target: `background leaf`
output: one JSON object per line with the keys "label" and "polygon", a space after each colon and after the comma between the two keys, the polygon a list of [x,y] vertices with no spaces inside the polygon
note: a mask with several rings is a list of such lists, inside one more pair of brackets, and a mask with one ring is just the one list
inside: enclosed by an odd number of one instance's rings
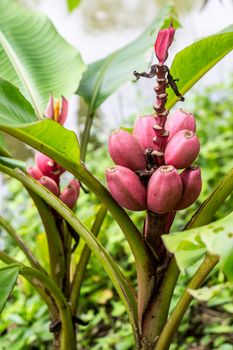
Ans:
{"label": "background leaf", "polygon": [[[179,82],[177,83],[180,93],[184,94],[208,71],[219,61],[233,49],[233,25],[232,25],[222,30],[220,34],[210,36],[206,38],[200,40],[187,47],[178,53],[175,57],[171,67],[171,73],[174,78],[178,78]],[[171,88],[168,91],[168,109],[174,105],[178,99],[175,95]]]}
{"label": "background leaf", "polygon": [[184,271],[188,267],[200,259],[204,253],[208,252],[213,255],[218,255],[220,259],[220,263],[226,276],[231,280],[233,280],[233,233],[232,229],[233,211],[232,213],[223,218],[205,226],[169,235],[163,235],[163,240],[168,250],[174,254],[179,268]]}
{"label": "background leaf", "polygon": [[227,289],[231,291],[232,294],[233,289],[233,285],[230,281],[226,283],[214,285],[210,287],[205,287],[198,289],[188,289],[188,291],[192,296],[200,301],[204,301],[206,302],[213,298],[217,296],[221,296],[221,293],[225,290]]}
{"label": "background leaf", "polygon": [[78,51],[71,46],[58,34],[50,20],[44,15],[40,13],[32,11],[21,6],[14,1],[10,0],[1,0],[0,5],[0,76],[18,86],[24,95],[32,102],[37,114],[42,114],[48,101],[51,92],[56,96],[64,95],[68,98],[74,93],[78,86],[83,70],[84,72],[85,66]]}
{"label": "background leaf", "polygon": [[0,289],[0,312],[2,311],[4,307],[6,302],[12,291],[17,280],[19,269],[19,267],[12,264],[12,266],[10,265],[4,268],[0,269],[0,282],[1,280]]}
{"label": "background leaf", "polygon": [[76,8],[78,7],[81,2],[81,0],[67,0],[67,3],[69,11],[71,12]]}
{"label": "background leaf", "polygon": [[55,153],[59,158],[65,162],[70,162],[75,166],[77,166],[79,159],[79,147],[78,140],[74,132],[67,129],[52,120],[45,118],[43,120],[37,121],[32,107],[30,104],[20,92],[18,88],[5,80],[0,79],[0,129],[18,138],[43,152],[45,146],[51,150],[51,157]]}
{"label": "background leaf", "polygon": [[[134,70],[142,71],[146,69],[150,66],[152,57],[150,53],[153,47],[157,32],[164,23],[165,19],[172,16],[174,9],[170,6],[166,6],[158,15],[150,26],[146,29],[144,33],[131,43],[116,51],[104,58],[89,65],[83,76],[77,93],[84,98],[86,102],[90,105],[91,112],[95,111],[103,102],[123,84],[128,81],[131,81],[135,78],[133,74]],[[150,56],[149,62],[146,58],[149,52]]]}

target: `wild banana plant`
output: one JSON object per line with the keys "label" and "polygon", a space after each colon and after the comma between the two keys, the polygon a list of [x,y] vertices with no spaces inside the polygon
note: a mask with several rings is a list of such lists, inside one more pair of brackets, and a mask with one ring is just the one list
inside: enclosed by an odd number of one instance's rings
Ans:
{"label": "wild banana plant", "polygon": [[[1,172],[20,181],[34,202],[44,227],[48,245],[50,270],[46,271],[14,229],[14,221],[10,225],[1,215],[0,224],[24,253],[28,261],[27,266],[1,250],[0,259],[7,265],[0,270],[2,290],[0,304],[2,309],[16,282],[18,273],[29,281],[47,305],[51,319],[50,330],[54,336],[54,349],[77,349],[76,333],[80,320],[78,307],[80,292],[90,254],[94,254],[101,265],[105,270],[124,305],[131,324],[137,350],[165,350],[169,348],[180,322],[193,296],[189,291],[200,287],[218,262],[228,278],[233,279],[232,267],[233,240],[231,228],[232,214],[212,223],[214,215],[233,190],[233,169],[229,170],[216,189],[208,197],[188,223],[184,223],[184,231],[170,235],[169,231],[175,218],[176,212],[190,206],[197,198],[202,188],[201,169],[194,163],[201,149],[200,142],[196,134],[195,111],[185,111],[184,95],[196,82],[233,48],[233,27],[228,27],[219,33],[197,41],[176,54],[171,67],[164,65],[176,32],[171,20],[172,8],[166,7],[146,31],[135,41],[105,58],[86,67],[77,51],[62,39],[46,17],[38,13],[29,11],[9,0],[2,0],[0,6],[0,76],[0,130],[20,140],[36,150],[33,167],[26,167],[24,163],[12,158],[4,143],[0,144],[0,168]],[[132,80],[133,74],[136,79],[143,77],[156,79],[155,93],[157,98],[150,114],[135,120],[132,133],[119,129],[109,137],[108,151],[115,165],[106,169],[107,188],[89,172],[85,159],[92,123],[98,108],[117,88],[127,81]],[[132,283],[96,237],[108,210],[124,234],[134,257],[137,276],[137,289],[133,288]],[[68,98],[75,92],[84,98],[89,108],[80,146],[77,135],[63,126],[68,114]],[[86,227],[76,214],[75,207],[83,185],[99,199],[101,205],[91,228]],[[168,316],[171,302],[180,269],[185,270],[186,265],[198,261],[199,265],[172,313]],[[124,208],[130,211],[143,211],[145,215],[144,229],[141,233]],[[81,236],[86,243],[73,274],[70,268],[74,258],[74,252]],[[146,70],[145,53],[154,44],[156,60],[148,73],[139,71]],[[73,174],[73,179],[61,189],[60,178],[65,170]],[[169,109],[178,101],[183,101],[184,109],[178,109],[169,116]],[[190,257],[183,260],[185,245]],[[54,99],[62,95],[61,102]]]}

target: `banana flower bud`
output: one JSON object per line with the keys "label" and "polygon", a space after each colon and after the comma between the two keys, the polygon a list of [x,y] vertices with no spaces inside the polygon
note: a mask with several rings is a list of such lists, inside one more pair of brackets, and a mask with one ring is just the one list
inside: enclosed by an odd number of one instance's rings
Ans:
{"label": "banana flower bud", "polygon": [[62,100],[61,105],[60,107],[60,102],[58,99],[54,104],[54,99],[52,94],[51,96],[44,114],[47,117],[62,125],[64,124],[67,118],[68,110],[68,102],[66,98],[62,96]]}
{"label": "banana flower bud", "polygon": [[168,56],[168,50],[173,41],[175,32],[175,28],[173,28],[172,23],[169,28],[160,30],[157,36],[157,38],[154,47],[156,56],[160,64],[164,64]]}

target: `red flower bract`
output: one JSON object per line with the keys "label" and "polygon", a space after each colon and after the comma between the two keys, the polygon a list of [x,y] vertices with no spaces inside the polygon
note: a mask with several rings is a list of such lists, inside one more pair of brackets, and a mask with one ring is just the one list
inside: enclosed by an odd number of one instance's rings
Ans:
{"label": "red flower bract", "polygon": [[156,56],[158,59],[160,64],[163,64],[166,60],[168,56],[168,50],[173,41],[175,32],[175,30],[172,26],[172,23],[169,28],[160,30],[157,37],[154,47]]}

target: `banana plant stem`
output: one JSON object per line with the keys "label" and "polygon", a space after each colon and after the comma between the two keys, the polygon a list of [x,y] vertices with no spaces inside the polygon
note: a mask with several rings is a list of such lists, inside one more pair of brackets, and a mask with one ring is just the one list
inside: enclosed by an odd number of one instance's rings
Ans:
{"label": "banana plant stem", "polygon": [[56,225],[55,219],[51,211],[51,208],[38,196],[31,190],[27,189],[27,190],[30,195],[36,206],[41,219],[45,230],[48,247],[50,266],[50,274],[53,279],[61,289],[62,289],[66,271],[65,270],[65,264],[64,253],[62,244],[58,229]]}
{"label": "banana plant stem", "polygon": [[147,309],[146,308],[145,316],[143,320],[142,336],[142,340],[145,345],[145,350],[147,345],[149,350],[153,348],[162,330],[165,323],[166,323],[170,304],[174,289],[178,278],[176,260],[171,258],[171,262],[168,266],[163,275],[162,280],[159,287],[156,291],[156,294],[154,298],[153,297]]}
{"label": "banana plant stem", "polygon": [[196,289],[200,287],[203,283],[208,275],[217,263],[219,258],[215,256],[208,255],[203,262],[191,280],[186,289],[175,308],[175,309],[171,315],[162,331],[154,348],[156,350],[168,350],[169,348],[175,333],[189,305],[192,299],[192,297],[188,290],[191,289]]}
{"label": "banana plant stem", "polygon": [[80,158],[82,161],[86,161],[85,160],[87,149],[88,144],[90,136],[91,128],[93,123],[94,115],[96,113],[88,111],[86,118],[85,125],[82,135],[81,140],[80,154]]}
{"label": "banana plant stem", "polygon": [[[78,301],[79,299],[81,287],[86,269],[91,253],[91,251],[89,247],[85,244],[84,248],[83,249],[77,266],[75,271],[71,288],[70,298],[72,315],[75,316],[76,314]],[[101,205],[91,229],[91,232],[97,237],[101,227],[106,215],[107,211],[106,207],[102,205]]]}

